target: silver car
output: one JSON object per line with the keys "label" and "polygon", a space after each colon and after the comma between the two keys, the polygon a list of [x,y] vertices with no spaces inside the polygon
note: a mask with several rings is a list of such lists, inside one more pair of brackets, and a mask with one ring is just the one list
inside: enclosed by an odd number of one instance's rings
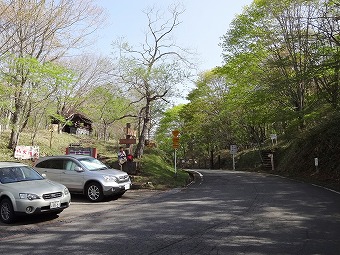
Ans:
{"label": "silver car", "polygon": [[31,167],[21,163],[11,162],[0,162],[0,220],[5,223],[13,223],[18,215],[29,215],[41,213],[45,213],[58,214],[70,205],[71,199],[70,192],[64,185],[48,180],[47,180]]}
{"label": "silver car", "polygon": [[64,184],[71,192],[84,194],[90,201],[95,202],[102,201],[105,196],[114,195],[118,197],[122,196],[131,186],[131,182],[128,174],[120,170],[110,168],[94,157],[83,155],[63,155],[59,156],[52,156],[40,158],[33,167],[44,176],[49,179]]}

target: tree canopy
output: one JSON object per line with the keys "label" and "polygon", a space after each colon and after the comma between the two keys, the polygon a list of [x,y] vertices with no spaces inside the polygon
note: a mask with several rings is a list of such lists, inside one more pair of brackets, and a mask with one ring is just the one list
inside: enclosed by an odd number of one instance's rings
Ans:
{"label": "tree canopy", "polygon": [[181,118],[184,144],[190,147],[181,148],[191,155],[200,155],[204,150],[206,158],[211,150],[215,151],[228,148],[232,144],[238,144],[239,148],[259,147],[269,139],[271,134],[285,135],[293,137],[297,133],[317,125],[323,118],[337,111],[339,103],[339,72],[340,62],[339,55],[340,15],[339,2],[332,0],[297,0],[278,1],[257,0],[244,9],[243,13],[235,17],[228,31],[221,39],[221,47],[223,51],[224,64],[202,74],[195,83],[195,87],[188,96],[189,103],[182,107],[178,114]]}

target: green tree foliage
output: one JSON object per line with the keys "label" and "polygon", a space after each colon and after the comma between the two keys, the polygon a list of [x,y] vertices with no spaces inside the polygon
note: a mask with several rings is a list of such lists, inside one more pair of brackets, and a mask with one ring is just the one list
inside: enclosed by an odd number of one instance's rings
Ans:
{"label": "green tree foliage", "polygon": [[32,118],[36,118],[39,112],[45,115],[46,114],[47,100],[52,93],[56,91],[58,87],[68,83],[72,80],[72,73],[65,69],[65,68],[51,62],[41,63],[36,59],[28,57],[24,58],[14,58],[8,57],[7,59],[6,68],[2,69],[1,77],[2,83],[6,85],[7,88],[2,96],[8,98],[6,108],[3,107],[3,113],[11,116],[11,124],[12,131],[9,148],[14,148],[18,141],[20,134]]}
{"label": "green tree foliage", "polygon": [[[112,128],[110,133],[110,128],[115,122],[128,117],[133,117],[133,123],[136,118],[136,109],[134,109],[129,100],[119,95],[122,94],[117,91],[112,91],[112,86],[108,85],[103,85],[95,88],[89,93],[84,105],[81,109],[88,116],[92,119],[97,132],[99,136],[106,140],[109,138],[109,134],[114,133]],[[115,132],[118,135],[115,138],[119,139],[124,137],[123,129],[120,125],[121,129],[119,133],[116,129]]]}
{"label": "green tree foliage", "polygon": [[[22,129],[26,126],[30,114],[31,116],[31,103],[30,98],[32,90],[38,83],[39,73],[33,63],[27,61],[37,61],[46,69],[45,63],[49,63],[61,58],[69,49],[81,46],[84,39],[90,33],[96,29],[101,20],[101,11],[91,4],[89,0],[72,1],[74,0],[42,1],[36,0],[30,1],[18,0],[16,1],[0,1],[1,24],[0,43],[0,55],[4,59],[1,64],[7,74],[5,86],[9,88],[7,91],[11,93],[10,104],[12,108],[5,118],[10,120],[11,135],[9,143],[9,148],[14,149],[18,142],[18,138]],[[44,72],[40,75],[44,76]]]}
{"label": "green tree foliage", "polygon": [[338,1],[304,0],[256,0],[233,20],[231,27],[223,37],[221,43],[225,64],[202,75],[196,82],[196,87],[188,96],[189,103],[185,105],[179,113],[184,126],[183,139],[187,139],[188,153],[207,158],[208,151],[228,148],[230,144],[237,144],[239,149],[260,146],[268,140],[271,133],[293,135],[315,125],[330,113],[337,110],[339,102],[339,22],[340,12]]}
{"label": "green tree foliage", "polygon": [[230,91],[235,94],[227,97],[239,101],[233,105],[240,109],[246,109],[240,116],[250,115],[244,122],[249,128],[254,123],[261,124],[263,128],[284,132],[296,127],[303,129],[311,125],[331,107],[335,109],[338,103],[339,62],[336,31],[340,32],[337,20],[339,9],[334,9],[334,1],[264,1],[256,1],[234,20],[231,28],[223,38],[222,46],[226,63],[218,72],[233,80],[235,86]]}
{"label": "green tree foliage", "polygon": [[[158,127],[156,131],[156,139],[158,147],[169,155],[172,155],[173,151],[172,142],[173,144],[172,137],[173,137],[172,130],[180,130],[181,140],[184,139],[184,134],[181,133],[185,133],[184,129],[183,122],[180,116],[180,112],[184,105],[177,105],[168,110],[163,113],[163,117],[160,119]],[[178,156],[183,158],[186,150],[185,145],[187,143],[180,141],[180,147],[178,150]]]}
{"label": "green tree foliage", "polygon": [[183,108],[179,114],[183,124],[181,131],[181,142],[186,149],[186,158],[207,158],[210,152],[221,148],[225,148],[230,142],[231,139],[229,131],[229,127],[226,119],[222,119],[221,116],[224,110],[223,106],[224,98],[230,89],[229,85],[223,76],[217,75],[212,72],[208,72],[201,75],[200,79],[196,82],[196,88],[189,93],[187,99],[191,102],[183,106]]}

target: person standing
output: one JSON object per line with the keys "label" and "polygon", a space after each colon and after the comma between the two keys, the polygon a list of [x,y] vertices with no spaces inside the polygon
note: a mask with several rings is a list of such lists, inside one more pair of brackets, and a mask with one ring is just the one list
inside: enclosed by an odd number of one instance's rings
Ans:
{"label": "person standing", "polygon": [[122,171],[123,165],[127,160],[127,157],[123,147],[120,147],[118,153],[118,162],[120,166],[120,167]]}

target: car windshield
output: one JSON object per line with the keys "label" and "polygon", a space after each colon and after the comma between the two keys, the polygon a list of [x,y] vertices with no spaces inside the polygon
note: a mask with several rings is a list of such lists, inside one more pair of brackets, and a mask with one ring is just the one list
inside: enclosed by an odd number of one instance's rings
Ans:
{"label": "car windshield", "polygon": [[100,161],[94,158],[81,158],[83,159],[79,159],[79,160],[87,169],[91,171],[100,170],[108,169],[108,167]]}
{"label": "car windshield", "polygon": [[32,168],[27,166],[17,166],[13,167],[8,167],[0,168],[0,182],[3,183],[10,183],[27,181],[40,180],[44,179],[41,175]]}

